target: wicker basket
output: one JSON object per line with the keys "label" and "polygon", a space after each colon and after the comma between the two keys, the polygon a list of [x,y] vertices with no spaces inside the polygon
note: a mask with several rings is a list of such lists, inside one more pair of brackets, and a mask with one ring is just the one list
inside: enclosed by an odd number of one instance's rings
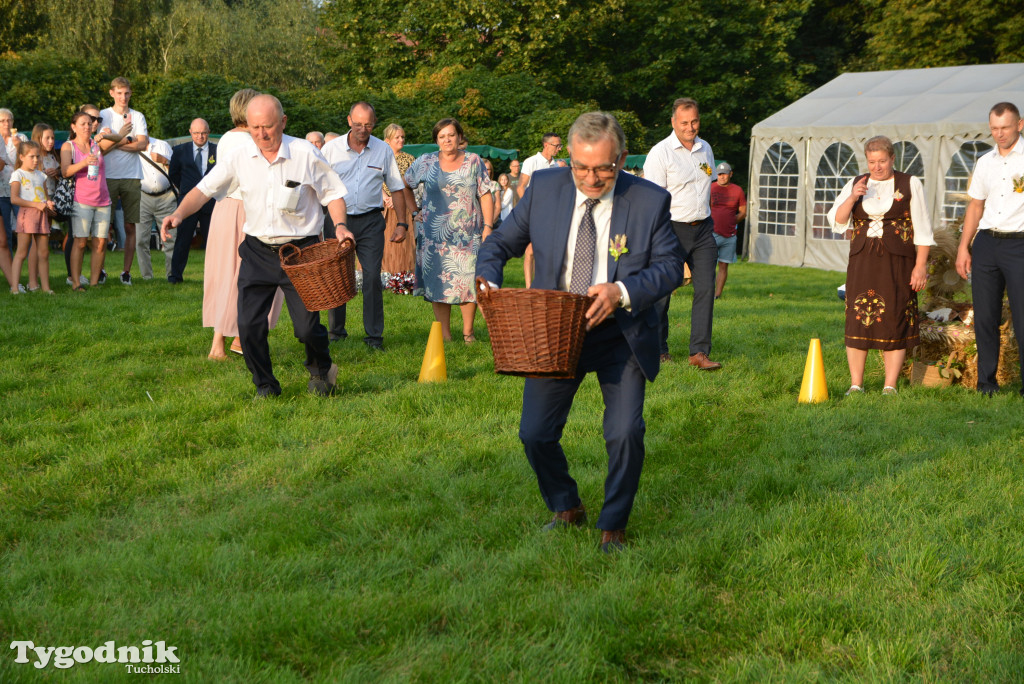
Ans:
{"label": "wicker basket", "polygon": [[308,311],[313,312],[331,309],[342,305],[355,297],[357,291],[354,269],[354,242],[347,237],[342,243],[335,239],[329,239],[300,249],[292,244],[286,244],[278,251],[282,268],[288,276]]}
{"label": "wicker basket", "polygon": [[561,291],[526,289],[492,289],[483,278],[477,278],[477,300],[488,328],[496,373],[526,377],[571,378],[575,376],[586,330],[585,314],[593,302],[593,298]]}

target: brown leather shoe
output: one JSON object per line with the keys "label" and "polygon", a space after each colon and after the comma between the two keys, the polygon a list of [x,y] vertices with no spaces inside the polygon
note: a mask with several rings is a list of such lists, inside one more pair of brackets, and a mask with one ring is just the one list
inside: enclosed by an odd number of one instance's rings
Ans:
{"label": "brown leather shoe", "polygon": [[547,531],[564,528],[575,527],[582,527],[587,521],[585,507],[581,504],[565,511],[556,512],[552,521],[545,525],[543,529]]}
{"label": "brown leather shoe", "polygon": [[625,530],[614,530],[610,531],[604,530],[602,534],[600,546],[601,550],[606,554],[614,553],[623,550],[626,543],[625,534]]}
{"label": "brown leather shoe", "polygon": [[672,355],[668,352],[660,354],[660,362],[663,363],[671,362],[673,359]]}
{"label": "brown leather shoe", "polygon": [[689,357],[689,365],[697,367],[700,370],[705,370],[707,371],[720,369],[723,365],[720,363],[711,361],[705,353],[700,352]]}

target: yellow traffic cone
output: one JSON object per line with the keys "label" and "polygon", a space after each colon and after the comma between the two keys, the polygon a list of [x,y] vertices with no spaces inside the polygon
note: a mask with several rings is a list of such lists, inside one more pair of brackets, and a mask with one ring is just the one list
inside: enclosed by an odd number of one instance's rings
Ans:
{"label": "yellow traffic cone", "polygon": [[445,361],[441,323],[436,321],[432,323],[418,381],[419,382],[442,382],[447,380],[446,362]]}
{"label": "yellow traffic cone", "polygon": [[798,400],[801,403],[816,403],[828,400],[828,394],[820,339],[814,338],[810,342],[801,389]]}

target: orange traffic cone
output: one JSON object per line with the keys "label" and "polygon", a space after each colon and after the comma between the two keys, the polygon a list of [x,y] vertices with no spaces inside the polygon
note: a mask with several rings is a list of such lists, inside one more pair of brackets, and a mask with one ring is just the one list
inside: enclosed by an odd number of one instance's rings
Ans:
{"label": "orange traffic cone", "polygon": [[436,321],[432,323],[418,381],[419,382],[442,382],[447,380],[446,363],[445,361],[441,323]]}
{"label": "orange traffic cone", "polygon": [[814,338],[810,342],[801,389],[798,400],[801,403],[816,403],[828,400],[828,393],[825,376],[823,359],[820,339]]}

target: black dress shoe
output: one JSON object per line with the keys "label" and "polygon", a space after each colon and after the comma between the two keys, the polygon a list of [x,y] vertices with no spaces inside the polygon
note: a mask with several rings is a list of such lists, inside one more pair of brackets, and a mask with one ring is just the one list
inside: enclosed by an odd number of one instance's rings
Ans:
{"label": "black dress shoe", "polygon": [[376,340],[364,340],[364,342],[369,349],[374,351],[378,351],[382,352],[384,349],[382,341]]}
{"label": "black dress shoe", "polygon": [[312,375],[308,383],[307,388],[310,393],[319,396],[330,396],[334,391],[339,368],[333,362],[328,372],[326,375]]}
{"label": "black dress shoe", "polygon": [[262,385],[258,387],[254,400],[267,398],[281,395],[281,390],[270,385]]}
{"label": "black dress shoe", "polygon": [[607,531],[602,532],[600,547],[603,553],[610,554],[618,552],[623,550],[626,543],[624,530],[617,530]]}
{"label": "black dress shoe", "polygon": [[587,520],[586,512],[584,506],[581,504],[565,511],[556,512],[552,521],[546,524],[543,529],[547,531],[572,527],[581,527],[586,524]]}
{"label": "black dress shoe", "polygon": [[348,336],[346,331],[342,333],[337,335],[332,333],[329,334],[329,342],[335,342],[341,340],[345,340]]}

